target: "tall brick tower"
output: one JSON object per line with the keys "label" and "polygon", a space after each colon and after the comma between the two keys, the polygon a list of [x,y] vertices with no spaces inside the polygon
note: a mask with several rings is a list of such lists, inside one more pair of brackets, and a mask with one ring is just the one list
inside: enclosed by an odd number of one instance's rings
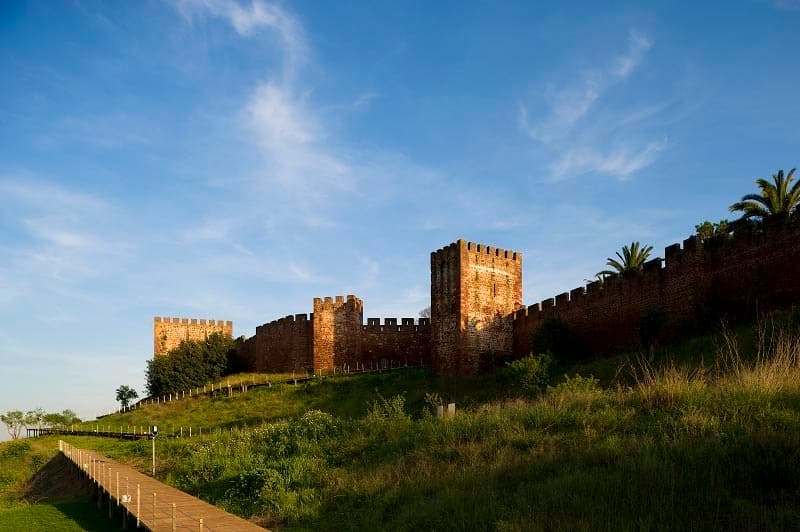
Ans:
{"label": "tall brick tower", "polygon": [[360,360],[362,347],[363,302],[354,295],[348,295],[345,300],[342,296],[320,298],[314,298],[313,305],[312,325],[313,331],[313,371],[332,371],[334,367],[341,367],[346,364],[352,367]]}
{"label": "tall brick tower", "polygon": [[515,252],[460,240],[431,254],[431,312],[433,365],[437,373],[447,375],[472,375],[484,367],[491,367],[498,358],[509,357],[513,351],[513,312],[522,306],[522,254]]}

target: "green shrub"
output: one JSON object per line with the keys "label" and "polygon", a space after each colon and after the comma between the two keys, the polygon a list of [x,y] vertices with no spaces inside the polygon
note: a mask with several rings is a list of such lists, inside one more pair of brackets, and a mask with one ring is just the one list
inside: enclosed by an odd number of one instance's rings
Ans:
{"label": "green shrub", "polygon": [[206,340],[184,341],[176,348],[170,351],[165,355],[155,357],[147,362],[146,376],[148,393],[152,396],[174,393],[196,387],[202,386],[208,382],[216,380],[229,372],[232,366],[231,360],[236,357],[236,350],[234,341],[230,337],[217,333],[212,333]]}
{"label": "green shrub", "polygon": [[0,458],[15,458],[23,456],[28,452],[31,448],[30,444],[26,441],[22,440],[16,440],[8,443],[5,447],[0,454]]}
{"label": "green shrub", "polygon": [[509,363],[507,369],[512,385],[517,385],[526,393],[535,393],[542,390],[549,384],[554,363],[554,359],[551,353],[545,353],[537,355],[530,355],[522,359]]}
{"label": "green shrub", "polygon": [[596,392],[600,391],[599,380],[591,376],[585,377],[578,375],[571,378],[565,374],[564,378],[565,380],[555,386],[548,388],[548,391],[555,393],[573,392],[578,393]]}

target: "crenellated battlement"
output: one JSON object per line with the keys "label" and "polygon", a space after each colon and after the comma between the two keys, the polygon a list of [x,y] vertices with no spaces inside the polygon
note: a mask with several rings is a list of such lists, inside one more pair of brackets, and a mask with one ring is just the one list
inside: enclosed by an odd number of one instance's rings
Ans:
{"label": "crenellated battlement", "polygon": [[217,327],[233,327],[233,322],[229,320],[228,321],[222,320],[212,320],[191,318],[171,317],[154,317],[154,323],[165,324],[194,325]]}
{"label": "crenellated battlement", "polygon": [[761,233],[748,228],[735,232],[731,238],[704,243],[695,236],[665,247],[663,256],[646,261],[641,271],[611,276],[558,295],[514,313],[515,354],[522,355],[531,336],[547,316],[556,317],[565,321],[593,353],[605,353],[617,348],[637,345],[639,322],[643,314],[652,310],[661,310],[666,317],[662,335],[672,337],[682,329],[695,327],[721,313],[734,314],[754,311],[756,300],[760,309],[774,307],[784,301],[800,302],[800,224],[767,226]]}
{"label": "crenellated battlement", "polygon": [[317,297],[313,298],[313,307],[316,313],[317,309],[321,311],[326,310],[335,310],[347,305],[352,306],[357,309],[363,309],[363,301],[354,295],[350,295],[344,296],[338,295],[336,296],[327,296],[323,298]]}
{"label": "crenellated battlement", "polygon": [[[258,326],[254,336],[240,343],[240,353],[256,371],[329,371],[338,367],[391,367],[392,363],[432,364],[439,374],[471,375],[531,351],[531,339],[549,317],[562,320],[589,353],[598,354],[639,345],[642,316],[665,316],[660,338],[677,338],[681,330],[730,313],[754,312],[800,301],[800,224],[786,225],[767,223],[763,230],[737,230],[730,239],[703,242],[693,236],[664,248],[663,255],[644,262],[640,271],[611,276],[566,291],[525,307],[522,303],[522,253],[460,239],[431,253],[431,318],[363,318],[363,301],[354,295],[313,298],[311,314],[292,314]],[[216,330],[232,331],[231,321],[162,317],[154,318],[155,353],[162,344],[176,345],[183,339],[204,335]]]}
{"label": "crenellated battlement", "polygon": [[777,238],[788,237],[793,229],[778,227],[761,234],[755,234],[749,229],[734,234],[730,240],[709,248],[693,236],[664,248],[664,259],[656,257],[645,262],[641,271],[623,275],[617,274],[606,277],[605,281],[596,281],[546,299],[527,308],[514,313],[514,319],[523,319],[532,314],[532,307],[537,307],[537,311],[569,306],[573,307],[588,304],[595,300],[644,287],[648,290],[654,290],[653,285],[661,285],[667,283],[671,278],[690,274],[698,268],[711,262],[736,262],[742,253],[769,242],[770,236]]}
{"label": "crenellated battlement", "polygon": [[180,345],[181,341],[192,340],[204,340],[212,333],[221,333],[233,338],[233,321],[199,319],[195,318],[171,317],[154,317],[154,356],[164,354]]}

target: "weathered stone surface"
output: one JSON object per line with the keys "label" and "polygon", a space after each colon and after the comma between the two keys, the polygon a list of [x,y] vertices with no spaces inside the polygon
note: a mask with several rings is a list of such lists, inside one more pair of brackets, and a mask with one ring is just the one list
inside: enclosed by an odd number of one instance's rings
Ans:
{"label": "weathered stone surface", "polygon": [[510,358],[513,353],[513,315],[522,305],[522,254],[515,252],[460,240],[431,254],[431,293],[432,351],[434,368],[439,373],[449,375],[469,375],[494,365],[498,359]]}
{"label": "weathered stone surface", "polygon": [[181,341],[188,340],[205,340],[210,334],[217,332],[232,337],[233,331],[233,325],[231,321],[182,318],[154,317],[154,356],[165,354],[170,350],[179,346]]}
{"label": "weathered stone surface", "polygon": [[[759,312],[800,302],[800,224],[767,226],[763,233],[738,232],[730,242],[706,246],[693,237],[665,249],[666,266],[660,258],[649,261],[640,273],[608,279],[604,284],[594,282],[527,307],[522,307],[522,254],[460,240],[431,254],[431,320],[403,318],[399,325],[396,318],[371,318],[363,325],[363,302],[355,296],[314,299],[313,314],[289,316],[258,327],[255,336],[240,342],[240,355],[254,371],[332,371],[334,367],[386,367],[399,364],[433,364],[437,373],[449,375],[471,375],[511,358],[525,356],[531,351],[531,338],[549,316],[563,320],[591,355],[639,345],[641,316],[652,310],[663,311],[664,321],[659,338],[662,342],[672,341],[698,325],[725,316],[752,316]],[[231,322],[190,324],[187,320],[155,318],[155,352],[161,352],[187,338],[201,338],[219,328],[231,335]]]}
{"label": "weathered stone surface", "polygon": [[643,314],[654,310],[663,311],[663,324],[658,337],[661,343],[669,343],[694,331],[717,326],[723,318],[751,318],[764,311],[783,307],[800,302],[800,225],[768,226],[763,233],[739,232],[731,241],[706,245],[692,237],[665,249],[666,264],[663,268],[661,258],[649,261],[639,273],[609,278],[603,284],[593,283],[531,306],[515,313],[514,326],[514,352],[517,357],[530,353],[532,337],[549,316],[563,320],[584,347],[587,355],[602,355],[624,348],[638,348],[640,344],[640,326]]}

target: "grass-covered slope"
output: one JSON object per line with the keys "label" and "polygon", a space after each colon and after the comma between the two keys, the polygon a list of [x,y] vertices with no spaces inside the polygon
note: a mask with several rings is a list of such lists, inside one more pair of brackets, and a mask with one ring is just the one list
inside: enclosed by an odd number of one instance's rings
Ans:
{"label": "grass-covered slope", "polygon": [[[186,436],[191,425],[194,434],[211,429],[252,426],[266,422],[296,417],[312,409],[319,409],[340,417],[363,417],[378,393],[387,396],[403,394],[413,411],[419,412],[423,407],[426,392],[438,392],[444,399],[456,401],[461,405],[474,405],[494,399],[506,393],[504,382],[499,382],[497,375],[460,379],[437,377],[430,369],[409,368],[351,376],[330,376],[304,383],[292,384],[274,384],[271,388],[263,387],[251,388],[245,393],[236,392],[232,398],[223,394],[212,398],[206,395],[146,406],[123,414],[116,414],[83,424],[84,428],[93,430],[97,427],[114,431],[127,430],[134,426],[146,428],[151,425],[157,425],[161,434],[178,433],[181,426]],[[239,376],[232,376],[231,382],[242,380]],[[258,375],[258,382],[263,382],[265,376]]]}
{"label": "grass-covered slope", "polygon": [[[240,397],[193,400],[127,414],[156,416],[162,427],[172,419],[177,424],[214,419],[225,426],[247,421],[248,428],[181,440],[164,438],[158,441],[159,476],[171,484],[260,523],[280,529],[443,530],[651,530],[779,530],[800,528],[800,343],[796,326],[778,332],[762,329],[763,337],[743,329],[738,335],[695,340],[672,348],[673,363],[661,353],[652,364],[623,357],[581,365],[579,371],[605,375],[601,381],[589,377],[557,378],[546,391],[522,393],[505,372],[463,381],[445,379],[417,370],[327,380],[296,388],[254,390]],[[145,469],[149,466],[149,442],[123,442],[98,438],[70,438],[75,445],[92,447]],[[456,417],[441,420],[427,413],[426,393],[435,393],[460,405]]]}
{"label": "grass-covered slope", "polygon": [[91,500],[88,488],[75,478],[65,460],[57,454],[57,438],[41,438],[0,443],[0,531],[16,532],[25,531],[95,531],[120,530],[113,523],[106,519]]}

